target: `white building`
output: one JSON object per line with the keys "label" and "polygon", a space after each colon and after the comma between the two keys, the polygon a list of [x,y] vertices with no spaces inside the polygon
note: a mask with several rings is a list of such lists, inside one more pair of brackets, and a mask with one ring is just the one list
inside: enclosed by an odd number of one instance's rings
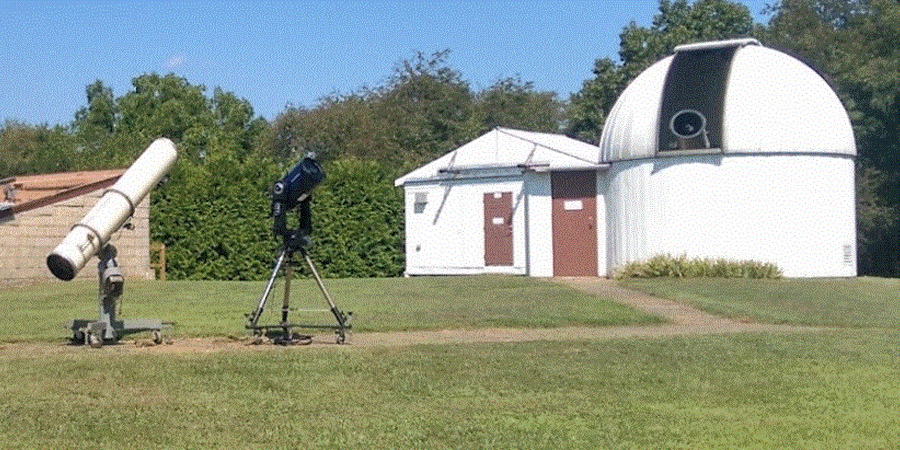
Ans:
{"label": "white building", "polygon": [[638,76],[620,96],[605,123],[600,149],[562,136],[497,129],[395,181],[406,188],[407,274],[510,273],[538,276],[587,275],[606,276],[625,263],[663,254],[754,260],[776,263],[788,277],[856,276],[856,246],[854,172],[855,142],[848,116],[828,83],[809,66],[783,53],[761,46],[753,39],[683,45]]}
{"label": "white building", "polygon": [[539,276],[570,275],[606,275],[605,255],[598,254],[596,242],[605,240],[605,205],[597,194],[604,188],[598,185],[599,148],[564,136],[498,128],[396,180],[395,185],[405,187],[406,231],[406,273],[411,275],[503,273]]}

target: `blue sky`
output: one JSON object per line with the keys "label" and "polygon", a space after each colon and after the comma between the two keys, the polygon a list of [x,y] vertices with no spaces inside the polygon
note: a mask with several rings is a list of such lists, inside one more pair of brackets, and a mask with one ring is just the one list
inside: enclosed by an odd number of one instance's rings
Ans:
{"label": "blue sky", "polygon": [[[647,26],[657,10],[658,1],[455,1],[399,1],[199,2],[174,1],[14,2],[0,0],[0,14],[4,23],[0,35],[0,120],[15,119],[29,123],[68,124],[76,111],[85,104],[85,86],[100,78],[119,96],[129,91],[132,78],[145,73],[174,73],[211,91],[216,85],[250,101],[257,114],[272,119],[288,105],[311,106],[323,95],[382,83],[397,62],[421,51],[427,53],[450,48],[449,62],[476,89],[487,87],[499,78],[519,75],[540,90],[557,92],[565,100],[590,76],[594,60],[600,57],[617,57],[620,30],[631,21]],[[768,20],[760,14],[766,0],[743,0],[759,23]]]}

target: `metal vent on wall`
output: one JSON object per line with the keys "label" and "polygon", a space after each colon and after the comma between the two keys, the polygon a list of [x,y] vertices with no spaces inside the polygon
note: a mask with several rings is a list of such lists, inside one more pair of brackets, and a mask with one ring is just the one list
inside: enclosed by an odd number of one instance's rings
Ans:
{"label": "metal vent on wall", "polygon": [[853,247],[849,244],[845,244],[842,249],[843,263],[846,265],[852,265],[854,261],[853,256]]}

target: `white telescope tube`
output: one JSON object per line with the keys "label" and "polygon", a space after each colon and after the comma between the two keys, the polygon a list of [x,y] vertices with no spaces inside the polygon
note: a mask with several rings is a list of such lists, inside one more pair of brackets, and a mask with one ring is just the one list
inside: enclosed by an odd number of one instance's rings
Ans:
{"label": "white telescope tube", "polygon": [[91,257],[97,253],[108,241],[113,233],[117,231],[134,213],[136,207],[156,184],[169,172],[178,155],[172,140],[161,138],[153,142],[112,187],[106,190],[98,202],[47,257],[48,268],[58,278],[67,281],[73,279]]}

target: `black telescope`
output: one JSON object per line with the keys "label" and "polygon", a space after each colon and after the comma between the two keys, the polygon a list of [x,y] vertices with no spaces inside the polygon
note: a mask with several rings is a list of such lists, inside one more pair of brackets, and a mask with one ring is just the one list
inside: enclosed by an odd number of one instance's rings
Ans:
{"label": "black telescope", "polygon": [[299,203],[308,198],[311,192],[325,177],[325,175],[320,165],[311,157],[305,157],[302,161],[289,172],[278,182],[273,187],[273,215],[277,215],[275,209],[275,202],[278,202],[285,210],[289,210],[297,206]]}
{"label": "black telescope", "polygon": [[[311,219],[310,196],[315,187],[325,179],[324,172],[316,160],[307,156],[272,187],[272,197],[271,214],[273,218],[273,233],[282,238],[282,246],[269,279],[255,309],[247,315],[248,321],[245,328],[252,330],[257,337],[274,336],[274,342],[280,344],[311,343],[311,336],[298,336],[293,333],[293,328],[333,329],[337,336],[336,341],[339,345],[345,342],[346,334],[350,329],[351,312],[345,313],[338,308],[328,292],[306,250],[312,228]],[[290,285],[294,263],[293,259],[294,253],[300,253],[305,261],[327,303],[329,308],[320,312],[329,312],[335,317],[336,325],[301,324],[289,322],[289,313],[296,310],[290,308]],[[262,325],[258,323],[264,311],[276,280],[283,272],[284,283],[284,297],[280,323],[271,325]],[[287,214],[299,206],[298,229],[287,228]]]}
{"label": "black telescope", "polygon": [[[275,183],[272,189],[272,204],[271,215],[274,219],[273,232],[277,235],[282,236],[288,240],[297,239],[297,234],[308,235],[311,231],[311,219],[309,203],[310,193],[325,177],[324,172],[319,164],[311,157],[306,157],[290,171],[279,181]],[[286,224],[286,214],[299,205],[300,207],[299,230],[288,230]]]}

